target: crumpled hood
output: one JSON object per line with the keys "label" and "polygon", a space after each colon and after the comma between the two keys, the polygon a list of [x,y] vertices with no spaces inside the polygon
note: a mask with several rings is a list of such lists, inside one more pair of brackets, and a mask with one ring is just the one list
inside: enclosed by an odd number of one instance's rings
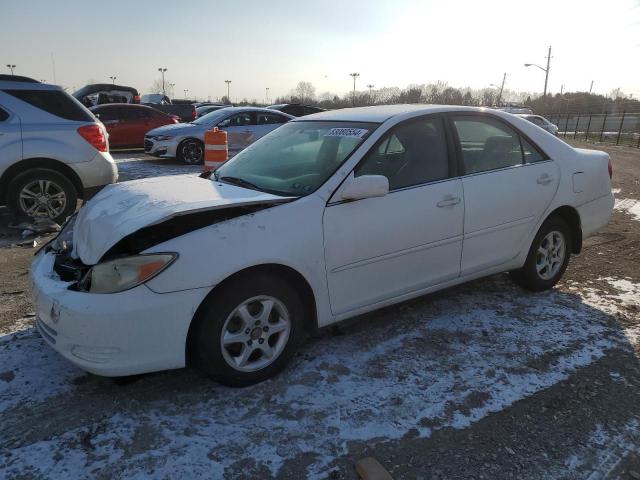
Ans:
{"label": "crumpled hood", "polygon": [[178,175],[135,180],[107,186],[82,207],[78,214],[74,227],[72,258],[78,258],[86,265],[95,265],[107,251],[123,238],[145,227],[159,223],[181,214],[246,205],[281,202],[287,198],[270,194],[216,182],[193,175]]}

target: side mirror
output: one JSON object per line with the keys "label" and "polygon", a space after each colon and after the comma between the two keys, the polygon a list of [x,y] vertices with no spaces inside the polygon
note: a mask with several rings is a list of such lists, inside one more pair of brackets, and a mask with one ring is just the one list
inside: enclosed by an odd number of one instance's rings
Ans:
{"label": "side mirror", "polygon": [[380,175],[365,175],[361,176],[348,178],[341,188],[338,196],[340,200],[356,200],[374,197],[382,197],[389,193],[389,183],[387,177]]}

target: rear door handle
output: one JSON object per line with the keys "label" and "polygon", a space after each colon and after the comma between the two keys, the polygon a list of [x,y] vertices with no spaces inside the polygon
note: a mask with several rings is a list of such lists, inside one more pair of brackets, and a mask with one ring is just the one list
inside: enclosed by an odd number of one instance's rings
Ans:
{"label": "rear door handle", "polygon": [[455,197],[451,195],[446,195],[443,200],[437,203],[437,207],[441,208],[445,207],[454,206],[460,203],[461,202],[461,198],[459,197]]}
{"label": "rear door handle", "polygon": [[552,176],[548,174],[544,174],[537,178],[537,183],[542,185],[546,185],[550,183],[554,180]]}

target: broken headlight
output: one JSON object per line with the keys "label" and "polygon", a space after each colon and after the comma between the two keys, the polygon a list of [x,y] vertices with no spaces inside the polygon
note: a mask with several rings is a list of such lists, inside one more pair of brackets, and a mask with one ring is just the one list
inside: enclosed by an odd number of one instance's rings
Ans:
{"label": "broken headlight", "polygon": [[59,234],[50,242],[50,247],[54,252],[59,253],[64,253],[72,251],[73,234],[75,222],[77,218],[77,213],[69,217],[63,225],[61,230]]}
{"label": "broken headlight", "polygon": [[153,278],[169,266],[178,256],[174,253],[161,253],[157,254],[144,254],[120,258],[104,262],[93,266],[85,279],[86,285],[90,293],[116,293],[133,288]]}

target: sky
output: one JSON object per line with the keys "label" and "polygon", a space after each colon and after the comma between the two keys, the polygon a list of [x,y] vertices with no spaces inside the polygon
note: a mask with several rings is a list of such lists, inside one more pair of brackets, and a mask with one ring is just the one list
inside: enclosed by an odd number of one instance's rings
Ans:
{"label": "sky", "polygon": [[357,89],[364,90],[369,83],[378,88],[444,81],[455,87],[483,88],[502,81],[503,73],[507,73],[505,88],[518,91],[543,92],[544,72],[534,67],[524,68],[524,62],[545,65],[548,46],[553,46],[548,91],[588,91],[592,80],[594,93],[608,94],[617,88],[640,99],[640,0],[524,0],[448,0],[444,1],[410,0],[273,0],[269,1],[157,0],[99,1],[87,0],[0,0],[0,72],[9,73],[6,64],[16,64],[15,73],[54,83],[53,57],[55,65],[55,82],[74,91],[90,81],[107,82],[114,75],[118,84],[134,86],[142,93],[150,92],[154,82],[160,78],[159,67],[167,68],[166,83],[175,83],[175,96],[204,99],[214,99],[226,94],[225,80],[231,80],[231,100],[264,100],[269,87],[269,101],[290,92],[300,80],[313,83],[318,95],[328,91],[342,95],[354,88],[349,73],[358,72]]}

